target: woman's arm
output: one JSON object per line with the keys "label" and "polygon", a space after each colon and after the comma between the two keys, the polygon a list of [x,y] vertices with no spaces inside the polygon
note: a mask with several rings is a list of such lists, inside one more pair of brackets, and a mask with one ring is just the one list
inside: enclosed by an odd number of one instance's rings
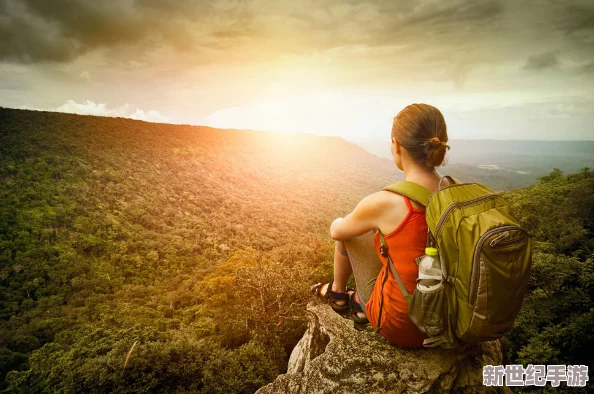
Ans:
{"label": "woman's arm", "polygon": [[330,234],[331,238],[340,241],[355,237],[363,234],[377,227],[377,218],[386,202],[379,193],[375,193],[366,197],[360,201],[352,212],[343,218],[338,218],[334,220],[330,227]]}

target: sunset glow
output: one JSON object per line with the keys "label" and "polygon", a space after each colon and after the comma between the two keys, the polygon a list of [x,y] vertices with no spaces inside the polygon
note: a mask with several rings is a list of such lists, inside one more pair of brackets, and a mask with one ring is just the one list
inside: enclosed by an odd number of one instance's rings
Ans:
{"label": "sunset glow", "polygon": [[[0,8],[6,17],[0,33],[6,37],[0,49],[0,106],[40,109],[229,128],[293,131],[340,136],[354,141],[385,138],[394,115],[410,102],[426,102],[438,106],[446,116],[452,138],[527,139],[594,139],[594,53],[590,48],[594,39],[593,6],[587,1],[525,3],[510,1],[375,1],[345,2],[336,0],[296,2],[263,0],[244,2],[221,0],[205,3],[144,0],[103,2],[79,1],[66,6],[46,6],[43,2],[2,0]],[[18,20],[24,23],[29,33],[23,37]]]}

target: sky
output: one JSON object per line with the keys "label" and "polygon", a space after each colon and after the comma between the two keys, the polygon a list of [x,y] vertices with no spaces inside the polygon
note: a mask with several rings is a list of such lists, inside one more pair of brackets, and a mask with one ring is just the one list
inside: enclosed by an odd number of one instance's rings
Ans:
{"label": "sky", "polygon": [[439,1],[379,0],[262,0],[246,1],[224,0],[201,1],[177,0],[0,0],[0,106],[124,117],[160,122],[206,125],[214,127],[299,132],[339,136],[352,141],[389,140],[393,117],[406,105],[419,101],[437,106],[445,115],[450,139],[594,140],[594,2],[590,0],[443,0]]}

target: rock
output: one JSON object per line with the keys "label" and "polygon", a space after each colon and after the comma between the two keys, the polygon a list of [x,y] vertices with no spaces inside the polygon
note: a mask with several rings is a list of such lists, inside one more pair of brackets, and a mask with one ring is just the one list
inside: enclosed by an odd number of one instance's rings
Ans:
{"label": "rock", "polygon": [[[283,393],[434,393],[454,391],[468,393],[493,392],[493,388],[482,386],[482,365],[502,365],[502,354],[499,340],[457,350],[446,350],[441,348],[421,349],[405,349],[391,345],[382,337],[371,330],[360,331],[355,329],[352,321],[337,314],[326,304],[311,302],[307,308],[310,321],[308,329],[291,354],[287,374],[280,375],[275,381],[257,391],[257,394]],[[507,388],[495,388],[502,392],[512,392]]]}

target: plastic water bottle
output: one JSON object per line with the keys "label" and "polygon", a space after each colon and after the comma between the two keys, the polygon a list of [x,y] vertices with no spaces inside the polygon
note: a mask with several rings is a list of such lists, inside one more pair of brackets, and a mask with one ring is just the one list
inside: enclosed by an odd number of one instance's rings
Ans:
{"label": "plastic water bottle", "polygon": [[429,291],[437,288],[442,283],[442,272],[441,265],[437,249],[432,247],[427,247],[425,250],[425,255],[418,258],[419,275],[416,287],[423,291]]}

